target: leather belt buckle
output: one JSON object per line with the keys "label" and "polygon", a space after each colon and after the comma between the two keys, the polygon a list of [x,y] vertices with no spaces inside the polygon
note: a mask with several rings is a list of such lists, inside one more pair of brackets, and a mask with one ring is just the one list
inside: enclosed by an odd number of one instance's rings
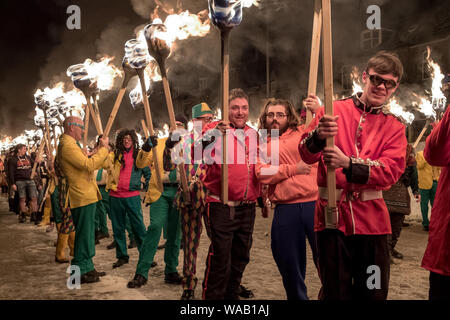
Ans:
{"label": "leather belt buckle", "polygon": [[350,191],[348,194],[348,200],[355,201],[359,199],[361,195],[361,192],[359,191]]}

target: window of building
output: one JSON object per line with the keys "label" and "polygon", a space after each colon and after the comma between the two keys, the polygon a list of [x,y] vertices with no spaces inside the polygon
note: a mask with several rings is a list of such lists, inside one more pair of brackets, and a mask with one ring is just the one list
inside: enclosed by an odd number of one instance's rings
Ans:
{"label": "window of building", "polygon": [[366,50],[378,47],[382,42],[382,29],[376,29],[372,30],[366,30],[362,31],[360,37],[360,41],[361,49]]}
{"label": "window of building", "polygon": [[208,87],[208,78],[202,77],[204,78],[199,78],[199,89],[202,90],[206,90]]}

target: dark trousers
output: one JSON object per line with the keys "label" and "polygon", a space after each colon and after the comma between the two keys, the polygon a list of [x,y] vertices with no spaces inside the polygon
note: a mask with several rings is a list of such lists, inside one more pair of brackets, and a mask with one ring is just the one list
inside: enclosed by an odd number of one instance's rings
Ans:
{"label": "dark trousers", "polygon": [[389,247],[389,249],[392,251],[395,247],[397,243],[400,236],[401,231],[405,217],[404,213],[390,212],[390,220],[391,224],[392,234],[387,236]]}
{"label": "dark trousers", "polygon": [[314,264],[316,264],[317,255],[316,238],[314,231],[314,219],[315,201],[310,202],[289,204],[278,204],[275,209],[271,232],[271,243],[272,253],[281,275],[288,300],[308,300],[307,289],[305,284],[306,264],[306,238],[307,236],[313,255]]}
{"label": "dark trousers", "polygon": [[203,283],[203,300],[239,299],[239,292],[242,275],[249,260],[250,250],[252,243],[252,236],[255,218],[255,204],[244,205],[235,207],[230,207],[221,203],[208,203],[204,217],[205,227],[207,234],[211,241],[206,261],[206,268]]}
{"label": "dark trousers", "polygon": [[317,233],[318,257],[319,272],[323,287],[320,299],[327,300],[386,300],[388,293],[390,268],[387,235],[357,235],[345,236],[340,230],[324,230]]}
{"label": "dark trousers", "polygon": [[430,272],[429,282],[430,282],[429,296],[429,300],[450,300],[450,276],[446,276],[442,275],[432,272]]}

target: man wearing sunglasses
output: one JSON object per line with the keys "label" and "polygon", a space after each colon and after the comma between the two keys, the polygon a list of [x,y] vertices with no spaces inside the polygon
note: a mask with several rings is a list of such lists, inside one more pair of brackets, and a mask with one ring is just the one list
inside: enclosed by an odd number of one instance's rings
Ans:
{"label": "man wearing sunglasses", "polygon": [[[99,281],[99,277],[105,275],[105,272],[96,272],[92,259],[95,254],[95,220],[96,204],[101,198],[99,190],[93,176],[94,171],[101,168],[109,153],[108,148],[109,139],[105,137],[99,139],[100,144],[97,153],[88,158],[83,152],[79,143],[83,136],[84,132],[84,127],[82,119],[70,115],[64,122],[64,133],[60,139],[57,156],[55,161],[62,172],[67,183],[67,198],[64,208],[69,207],[71,211],[76,231],[75,237],[74,254],[71,264],[80,267],[81,283],[90,283]],[[60,192],[63,192],[63,187]]]}
{"label": "man wearing sunglasses", "polygon": [[[310,132],[305,134],[299,144],[299,151],[303,160],[310,164],[319,162],[318,180],[319,194],[315,214],[315,231],[317,232],[318,264],[323,287],[321,299],[349,299],[386,300],[388,293],[390,265],[387,235],[391,233],[389,213],[382,197],[382,190],[387,189],[399,179],[405,169],[406,140],[405,127],[397,118],[385,109],[384,105],[396,90],[403,73],[402,64],[397,55],[382,50],[370,59],[362,76],[364,87],[363,91],[350,98],[333,102],[334,116],[324,115],[324,108],[319,109],[309,128]],[[336,168],[337,229],[325,228],[325,214],[328,196],[327,185],[327,166]],[[335,147],[325,147],[326,139],[334,136]],[[378,280],[375,284],[372,277],[374,271]]]}

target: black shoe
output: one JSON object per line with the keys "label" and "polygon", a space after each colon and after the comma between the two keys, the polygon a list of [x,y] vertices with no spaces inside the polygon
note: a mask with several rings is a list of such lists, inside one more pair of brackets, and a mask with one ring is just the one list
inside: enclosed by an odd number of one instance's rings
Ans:
{"label": "black shoe", "polygon": [[253,292],[242,285],[240,285],[240,289],[239,296],[245,298],[253,298],[254,296]]}
{"label": "black shoe", "polygon": [[187,289],[189,290],[184,290],[180,300],[193,300],[194,298],[194,290],[191,290]]}
{"label": "black shoe", "polygon": [[128,259],[119,258],[113,265],[113,268],[117,268],[122,266],[123,265],[128,263]]}
{"label": "black shoe", "polygon": [[106,272],[100,272],[95,269],[93,271],[98,277],[102,277],[106,275]]}
{"label": "black shoe", "polygon": [[95,239],[95,245],[101,244],[100,243],[98,239]]}
{"label": "black shoe", "polygon": [[425,226],[424,225],[423,230],[428,232],[429,230],[429,226]]}
{"label": "black shoe", "polygon": [[107,246],[106,248],[109,250],[116,248],[116,244],[115,240],[108,245]]}
{"label": "black shoe", "polygon": [[135,240],[130,240],[130,242],[128,246],[128,249],[136,248],[137,246],[137,244]]}
{"label": "black shoe", "polygon": [[93,270],[89,272],[82,275],[81,276],[80,282],[81,284],[88,283],[92,283],[99,282],[100,280],[99,276]]}
{"label": "black shoe", "polygon": [[157,247],[158,250],[164,249],[166,246],[167,241]]}
{"label": "black shoe", "polygon": [[403,221],[402,227],[409,227],[410,225],[410,223],[404,222]]}
{"label": "black shoe", "polygon": [[43,213],[42,212],[38,212],[37,214],[36,212],[36,216],[35,225],[39,225],[41,222],[43,217]]}
{"label": "black shoe", "polygon": [[392,257],[399,259],[403,259],[403,254],[402,254],[396,250],[394,249],[392,249],[391,253]]}
{"label": "black shoe", "polygon": [[19,216],[19,223],[24,223],[26,221],[26,217],[25,213],[20,213]]}
{"label": "black shoe", "polygon": [[133,280],[128,283],[127,286],[129,288],[139,288],[147,283],[147,279],[145,279],[142,275],[136,274]]}
{"label": "black shoe", "polygon": [[32,212],[30,216],[30,222],[35,222],[36,220],[36,212]]}
{"label": "black shoe", "polygon": [[157,262],[153,261],[150,267],[151,268],[156,267],[157,266]]}
{"label": "black shoe", "polygon": [[172,272],[174,273],[169,273],[165,275],[165,279],[164,279],[166,283],[173,284],[181,284],[182,282],[182,277],[177,273],[179,272]]}

